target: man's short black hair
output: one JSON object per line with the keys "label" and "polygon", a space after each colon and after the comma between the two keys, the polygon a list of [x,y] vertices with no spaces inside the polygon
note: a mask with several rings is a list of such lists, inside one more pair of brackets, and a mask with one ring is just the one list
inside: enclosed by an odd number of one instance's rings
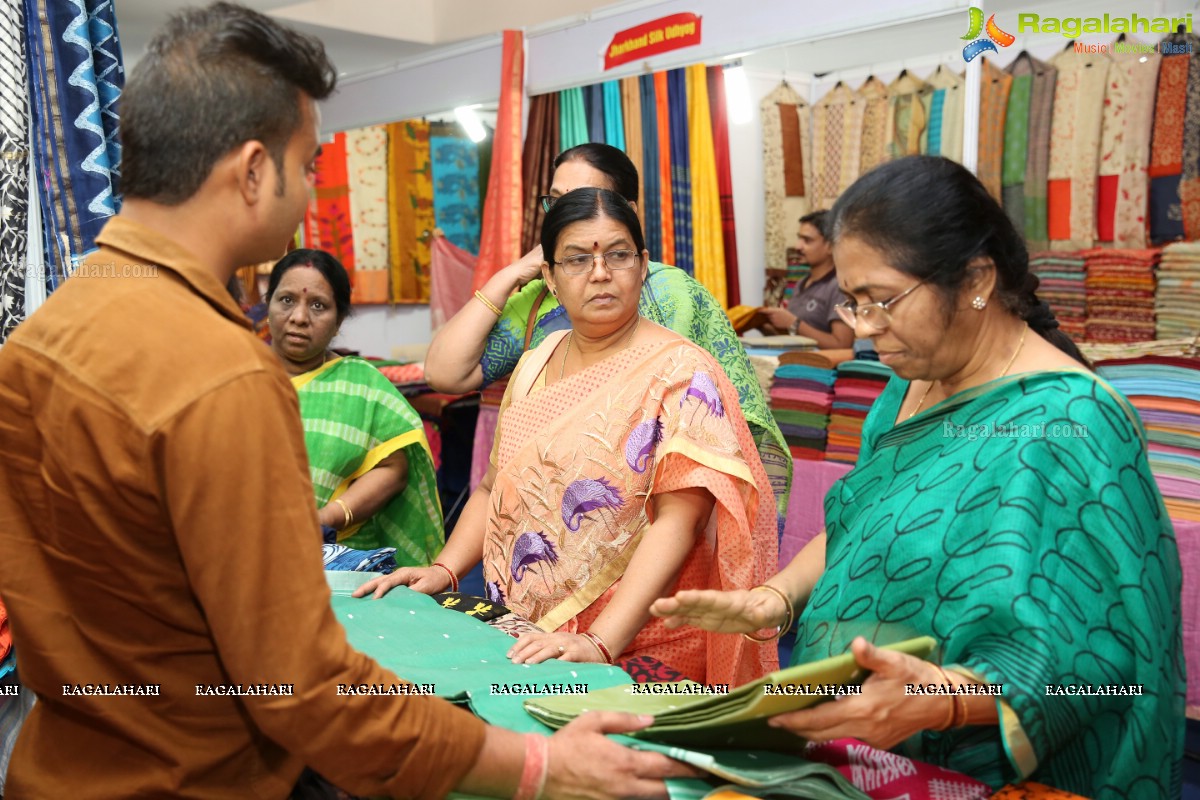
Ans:
{"label": "man's short black hair", "polygon": [[820,209],[801,216],[799,219],[799,224],[810,224],[815,227],[826,241],[831,241],[831,232],[829,229],[829,224],[831,220],[830,213],[827,209]]}
{"label": "man's short black hair", "polygon": [[194,195],[220,158],[250,139],[262,142],[282,174],[285,147],[301,122],[301,95],[320,101],[333,93],[337,76],[320,40],[291,29],[258,12],[233,3],[218,2],[203,8],[187,9],[171,17],[132,72],[121,98],[119,130],[122,147],[120,190],[126,197],[145,199],[176,206]]}

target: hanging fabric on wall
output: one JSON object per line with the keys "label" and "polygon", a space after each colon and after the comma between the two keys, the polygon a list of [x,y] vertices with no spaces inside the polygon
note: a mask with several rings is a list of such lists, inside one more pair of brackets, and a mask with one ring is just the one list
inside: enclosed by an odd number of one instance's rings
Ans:
{"label": "hanging fabric on wall", "polygon": [[986,57],[982,60],[980,78],[980,113],[977,175],[993,197],[998,201],[1002,201],[1002,180],[1001,175],[1004,155],[1007,106],[1012,83],[1012,76],[997,67]]}
{"label": "hanging fabric on wall", "polygon": [[834,88],[825,94],[812,108],[813,152],[812,156],[814,185],[810,193],[814,208],[829,208],[837,198],[857,177],[861,151],[862,114],[864,107],[853,91],[839,81]]}
{"label": "hanging fabric on wall", "polygon": [[1058,76],[1057,68],[1050,64],[1029,57],[1033,75],[1029,107],[1028,158],[1025,185],[1025,234],[1031,250],[1045,250],[1048,246],[1048,188],[1051,128],[1053,120],[1055,94]]}
{"label": "hanging fabric on wall", "polygon": [[324,144],[316,161],[316,170],[314,184],[314,196],[306,216],[309,246],[327,251],[342,263],[350,277],[352,287],[354,283],[355,253],[349,191],[349,182],[345,133],[337,133],[331,142]]}
{"label": "hanging fabric on wall", "polygon": [[453,244],[473,254],[477,253],[479,245],[480,223],[477,154],[473,143],[462,134],[461,128],[458,124],[431,123],[431,156],[433,180],[435,222]]}
{"label": "hanging fabric on wall", "polygon": [[587,116],[588,142],[605,143],[605,110],[602,86],[598,84],[582,87],[582,95]]}
{"label": "hanging fabric on wall", "polygon": [[1048,229],[1052,249],[1076,250],[1091,247],[1095,237],[1095,183],[1099,160],[1101,123],[1107,77],[1112,61],[1104,54],[1078,54],[1068,49],[1050,61],[1059,69],[1055,93],[1048,181]]}
{"label": "hanging fabric on wall", "polygon": [[431,281],[430,304],[431,328],[434,334],[472,298],[472,278],[476,271],[476,258],[470,253],[456,246],[445,237],[434,235],[431,244]]}
{"label": "hanging fabric on wall", "polygon": [[418,120],[406,120],[388,125],[389,164],[388,168],[389,240],[391,275],[391,303],[428,302],[430,297],[430,273],[431,259],[428,234],[432,234],[434,224],[432,169],[430,161],[429,123]]}
{"label": "hanging fabric on wall", "polygon": [[642,112],[642,168],[641,172],[642,188],[640,206],[642,210],[647,247],[652,260],[670,264],[671,259],[664,253],[663,233],[665,226],[662,208],[662,182],[661,177],[658,115],[654,75],[643,75],[637,78]]}
{"label": "hanging fabric on wall", "polygon": [[673,196],[672,142],[670,120],[670,109],[667,72],[661,71],[653,74],[654,81],[655,101],[658,141],[658,151],[660,182],[660,202],[662,230],[662,263],[677,264],[675,248],[675,214]]}
{"label": "hanging fabric on wall", "polygon": [[530,105],[524,149],[522,156],[523,211],[521,253],[527,253],[538,244],[544,214],[537,197],[548,192],[553,180],[553,161],[560,151],[559,138],[559,93],[548,93],[530,98]]}
{"label": "hanging fabric on wall", "polygon": [[605,81],[599,88],[602,90],[604,112],[605,142],[622,151],[626,150],[624,118],[622,108],[620,83],[615,80]]}
{"label": "hanging fabric on wall", "polygon": [[927,80],[928,91],[920,95],[928,122],[922,137],[921,151],[933,155],[940,155],[961,163],[962,159],[965,94],[965,78],[941,64]]}
{"label": "hanging fabric on wall", "polygon": [[619,87],[623,112],[622,116],[624,125],[625,152],[633,163],[638,173],[638,195],[637,214],[645,231],[645,214],[646,196],[644,176],[643,157],[641,98],[640,85],[637,77],[623,78],[619,83]]}
{"label": "hanging fabric on wall", "polygon": [[5,89],[0,94],[0,155],[4,168],[0,173],[0,250],[3,256],[0,260],[0,345],[26,316],[25,291],[28,251],[30,155],[29,142],[30,111],[25,59],[23,8],[21,3],[9,2],[0,7],[0,73]]}
{"label": "hanging fabric on wall", "polygon": [[920,94],[927,87],[924,82],[903,70],[900,74],[888,87],[889,107],[887,140],[888,144],[888,152],[893,159],[921,153],[921,141],[927,122],[925,111]]}
{"label": "hanging fabric on wall", "polygon": [[1183,33],[1177,33],[1167,37],[1173,44],[1186,46],[1190,51],[1186,114],[1184,122],[1184,137],[1180,186],[1179,190],[1184,237],[1190,240],[1200,239],[1200,35]]}
{"label": "hanging fabric on wall", "polygon": [[886,85],[876,77],[870,76],[856,92],[863,109],[859,172],[864,173],[888,159],[887,142],[888,90]]}
{"label": "hanging fabric on wall", "polygon": [[559,92],[560,114],[560,143],[562,150],[566,150],[589,141],[586,112],[584,106],[582,91],[580,88],[572,88]]}
{"label": "hanging fabric on wall", "polygon": [[675,265],[683,269],[688,275],[694,275],[694,248],[692,226],[692,188],[689,146],[687,78],[683,68],[667,71],[668,87],[670,138],[671,146],[671,192],[674,223],[674,239]]}
{"label": "hanging fabric on wall", "polygon": [[[811,125],[810,109],[801,96],[786,82],[782,83],[759,102],[763,128],[763,149],[765,204],[765,234],[764,269],[786,271],[788,264],[787,249],[795,234],[798,218],[809,211],[808,197],[802,195],[789,195],[785,174],[785,162],[800,162],[801,189],[811,186],[809,141]],[[787,130],[794,131],[785,145],[783,118],[788,120]]]}
{"label": "hanging fabric on wall", "polygon": [[387,136],[385,125],[348,130],[346,138],[348,186],[355,255],[355,279],[352,284],[352,303],[357,304],[371,304],[386,303],[389,297],[388,285],[390,252],[388,234]]}
{"label": "hanging fabric on wall", "polygon": [[724,248],[722,234],[720,192],[712,128],[712,117],[708,93],[707,69],[702,63],[687,67],[685,71],[689,144],[691,202],[691,228],[693,240],[693,262],[696,279],[709,290],[723,309],[729,307],[727,293]]}
{"label": "hanging fabric on wall", "polygon": [[720,207],[722,239],[725,269],[727,307],[731,308],[740,304],[740,284],[738,261],[729,142],[729,133],[723,68],[719,65],[708,68],[707,73],[714,152],[716,161]]}
{"label": "hanging fabric on wall", "polygon": [[24,0],[26,38],[34,137],[31,143],[35,156],[45,230],[47,279],[53,289],[70,273],[76,263],[95,248],[94,239],[109,217],[118,211],[113,185],[119,175],[120,147],[117,135],[117,102],[124,83],[124,72],[112,0]]}
{"label": "hanging fabric on wall", "polygon": [[1003,206],[1018,233],[1024,235],[1026,223],[1025,214],[1025,182],[1029,159],[1030,107],[1033,78],[1032,58],[1023,50],[1006,69],[1012,80],[1005,117],[1001,178]]}
{"label": "hanging fabric on wall", "polygon": [[1179,183],[1182,171],[1184,122],[1186,114],[1189,59],[1187,55],[1163,55],[1160,65],[1151,148],[1151,158],[1148,172],[1150,179],[1150,238],[1157,244],[1183,237],[1182,214],[1179,198]]}
{"label": "hanging fabric on wall", "polygon": [[495,272],[519,259],[523,253],[521,246],[524,194],[522,190],[522,135],[524,84],[524,44],[522,31],[504,30],[499,101],[493,140],[492,162],[488,177],[488,188],[482,214],[482,230],[473,288],[478,291]]}
{"label": "hanging fabric on wall", "polygon": [[1119,246],[1138,249],[1146,247],[1146,213],[1148,205],[1148,178],[1149,146],[1154,114],[1153,107],[1160,57],[1157,53],[1113,52],[1102,115],[1100,156],[1097,184],[1097,239],[1102,242],[1116,242]]}

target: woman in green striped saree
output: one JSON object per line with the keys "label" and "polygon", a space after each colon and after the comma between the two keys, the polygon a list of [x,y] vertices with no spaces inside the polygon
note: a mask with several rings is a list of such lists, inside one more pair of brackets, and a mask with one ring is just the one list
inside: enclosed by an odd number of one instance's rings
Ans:
{"label": "woman in green striped saree", "polygon": [[398,566],[427,566],[444,544],[444,532],[433,461],[419,416],[395,388],[371,363],[357,357],[339,357],[327,349],[350,308],[350,283],[345,269],[334,257],[320,250],[294,250],[274,266],[268,286],[268,312],[273,347],[290,376],[298,394],[311,475],[322,525],[337,530],[337,543],[357,550],[394,548]]}
{"label": "woman in green striped saree", "polygon": [[[850,737],[967,774],[993,787],[1030,780],[1091,798],[1164,798],[1180,796],[1185,690],[1181,624],[1181,569],[1173,530],[1148,465],[1143,427],[1127,399],[1091,373],[1037,292],[1024,243],[999,205],[965,168],[945,159],[916,155],[880,166],[853,184],[834,205],[834,247],[841,286],[851,299],[840,312],[896,372],[865,421],[859,462],[825,497],[825,530],[768,583],[778,591],[690,592],[657,601],[652,612],[714,631],[750,632],[791,619],[788,600],[800,613],[793,661],[801,663],[852,650],[860,665],[872,672],[859,696],[778,717],[772,722],[816,742]],[[934,636],[940,643],[939,666],[874,647],[918,634]],[[950,687],[937,695],[909,696],[908,685]]]}

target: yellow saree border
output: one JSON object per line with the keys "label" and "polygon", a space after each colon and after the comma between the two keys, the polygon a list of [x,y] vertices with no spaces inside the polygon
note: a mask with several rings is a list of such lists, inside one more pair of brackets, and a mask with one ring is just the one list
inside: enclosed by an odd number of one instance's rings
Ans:
{"label": "yellow saree border", "polygon": [[322,365],[322,366],[308,372],[290,378],[294,388],[298,390],[309,383],[317,377],[335,366],[341,363],[342,358],[338,356]]}
{"label": "yellow saree border", "polygon": [[632,537],[619,555],[599,572],[594,575],[568,598],[533,623],[546,632],[552,632],[575,617],[594,602],[623,575],[628,565],[640,544],[645,526]]}
{"label": "yellow saree border", "polygon": [[[1030,739],[1011,704],[1004,697],[997,697],[998,724],[1004,748],[1010,762],[1018,772],[1020,780],[1024,780],[1037,769],[1038,759]],[[953,664],[946,667],[969,677],[982,684],[989,684],[987,680],[969,668],[958,664]]]}
{"label": "yellow saree border", "polygon": [[[364,475],[392,454],[413,444],[419,443],[433,463],[432,454],[424,433],[423,429],[415,429],[380,444],[368,452],[359,468],[340,483],[330,496],[329,503],[333,502],[346,492],[353,481]],[[351,537],[365,524],[365,520],[338,531],[338,541]],[[435,497],[440,511],[440,497]]]}

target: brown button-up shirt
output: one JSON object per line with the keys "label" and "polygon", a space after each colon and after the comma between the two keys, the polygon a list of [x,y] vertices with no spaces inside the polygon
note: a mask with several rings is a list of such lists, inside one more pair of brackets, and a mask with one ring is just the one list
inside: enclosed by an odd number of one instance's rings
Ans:
{"label": "brown button-up shirt", "polygon": [[[0,592],[10,613],[21,679],[40,699],[17,739],[6,788],[13,798],[114,797],[286,797],[305,763],[352,793],[439,798],[456,785],[482,748],[483,723],[436,698],[338,696],[337,684],[395,684],[397,677],[351,647],[330,608],[297,398],[276,356],[256,338],[223,285],[185,250],[155,232],[117,217],[104,228],[95,254],[0,349]],[[293,696],[228,697],[198,694],[198,685],[292,685]],[[158,696],[75,695],[88,686],[158,686]]]}

